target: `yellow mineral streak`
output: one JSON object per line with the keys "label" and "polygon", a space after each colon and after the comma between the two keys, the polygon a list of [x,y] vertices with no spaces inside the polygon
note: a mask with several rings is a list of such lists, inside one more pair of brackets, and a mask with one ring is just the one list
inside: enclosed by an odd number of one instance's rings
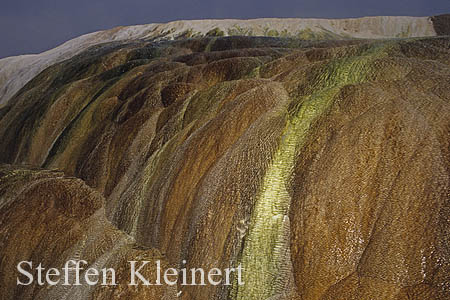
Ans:
{"label": "yellow mineral streak", "polygon": [[243,285],[234,284],[233,294],[234,298],[239,300],[266,299],[278,294],[285,292],[289,278],[285,269],[290,264],[289,257],[285,252],[289,252],[289,223],[288,212],[291,199],[287,188],[298,151],[304,145],[309,129],[313,123],[332,103],[335,96],[343,85],[359,83],[370,79],[372,74],[371,64],[379,57],[387,54],[386,50],[390,45],[383,43],[367,50],[362,56],[357,56],[347,59],[335,59],[326,64],[324,68],[319,71],[315,84],[316,92],[303,98],[288,120],[278,148],[264,177],[262,187],[251,218],[249,230],[242,254],[241,262],[243,270]]}

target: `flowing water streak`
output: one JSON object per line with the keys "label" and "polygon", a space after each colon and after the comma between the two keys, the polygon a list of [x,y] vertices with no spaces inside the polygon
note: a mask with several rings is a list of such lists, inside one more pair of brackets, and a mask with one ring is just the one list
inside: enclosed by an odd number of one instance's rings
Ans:
{"label": "flowing water streak", "polygon": [[309,129],[315,120],[330,107],[335,96],[343,85],[365,82],[372,73],[371,63],[381,55],[386,55],[387,44],[383,44],[367,50],[365,54],[348,59],[340,59],[332,60],[319,72],[314,85],[317,91],[300,101],[301,105],[289,118],[278,148],[264,177],[262,187],[252,215],[249,231],[242,254],[241,263],[243,270],[243,278],[244,285],[239,285],[235,282],[232,293],[234,298],[240,300],[266,299],[284,292],[288,286],[289,276],[291,267],[289,254],[289,222],[288,213],[291,199],[287,187],[295,162],[297,150],[301,148],[305,141]]}

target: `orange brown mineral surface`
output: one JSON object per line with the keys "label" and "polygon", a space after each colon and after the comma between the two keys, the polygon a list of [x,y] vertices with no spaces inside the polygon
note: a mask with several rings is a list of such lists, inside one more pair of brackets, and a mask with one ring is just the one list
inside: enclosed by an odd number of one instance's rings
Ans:
{"label": "orange brown mineral surface", "polygon": [[[161,41],[133,40],[96,45],[67,60],[51,66],[29,81],[0,111],[0,299],[204,299],[261,300],[265,299],[334,300],[450,300],[450,40],[449,36],[410,39],[310,41],[293,38],[247,37],[208,37]],[[243,265],[245,284],[193,286],[129,286],[129,260],[161,260],[163,265],[179,268],[184,259],[188,268],[225,268]],[[115,268],[118,286],[62,286],[16,285],[18,263],[25,260],[61,268],[68,259],[84,259],[93,266]],[[154,276],[156,271],[148,267],[147,276]]]}

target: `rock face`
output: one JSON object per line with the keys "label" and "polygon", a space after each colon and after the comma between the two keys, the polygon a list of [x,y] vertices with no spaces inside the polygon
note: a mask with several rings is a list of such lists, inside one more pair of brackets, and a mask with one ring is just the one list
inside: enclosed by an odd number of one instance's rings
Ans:
{"label": "rock face", "polygon": [[[0,170],[0,234],[1,250],[0,278],[2,299],[109,299],[121,296],[127,299],[168,299],[176,295],[176,291],[165,286],[136,290],[128,287],[130,272],[122,267],[130,260],[142,260],[155,261],[162,258],[157,250],[140,250],[131,237],[116,229],[106,220],[104,210],[104,198],[97,192],[91,189],[80,179],[66,177],[59,171],[33,170],[3,165]],[[50,290],[45,286],[39,286],[36,280],[30,285],[16,285],[18,274],[16,267],[20,261],[39,261],[45,267],[50,266],[60,268],[70,259],[84,259],[99,269],[106,268],[115,268],[117,285],[113,289],[109,286],[90,286],[86,284],[79,286],[73,285],[69,286],[57,285]],[[150,279],[155,277],[154,270],[147,269],[143,275]],[[20,280],[25,283],[28,279],[24,276]]]}
{"label": "rock face", "polygon": [[[14,270],[17,260],[33,260],[58,265],[74,255],[123,270],[124,262],[135,257],[161,258],[166,264],[180,268],[184,259],[188,267],[223,268],[242,264],[244,285],[178,286],[182,299],[299,299],[308,300],[345,299],[450,299],[450,198],[450,39],[446,37],[382,40],[329,40],[307,41],[295,38],[263,37],[220,37],[216,36],[165,41],[137,40],[99,44],[48,68],[30,81],[0,110],[0,161],[6,164],[0,174],[0,254],[0,290],[5,299],[61,299],[61,295],[79,299],[122,297],[141,299],[173,299],[177,291],[168,287],[133,289],[124,284],[117,288],[102,289],[83,286],[67,290],[58,285],[47,289],[36,286],[16,287]],[[126,271],[121,272],[121,282],[126,282]]]}
{"label": "rock face", "polygon": [[56,48],[37,55],[25,55],[0,59],[0,106],[4,104],[30,80],[46,68],[54,64],[70,58],[93,45],[108,42],[141,39],[149,41],[179,39],[191,37],[214,36],[237,36],[241,35],[252,36],[266,36],[295,37],[309,40],[328,39],[418,37],[450,34],[448,18],[444,15],[430,18],[426,17],[369,17],[350,19],[271,19],[235,20],[231,19],[223,20],[200,20],[176,21],[163,24],[152,24],[123,27],[87,34],[69,41]]}
{"label": "rock face", "polygon": [[431,18],[431,20],[433,24],[434,29],[437,35],[450,35],[450,14],[445,14],[443,15],[435,16]]}

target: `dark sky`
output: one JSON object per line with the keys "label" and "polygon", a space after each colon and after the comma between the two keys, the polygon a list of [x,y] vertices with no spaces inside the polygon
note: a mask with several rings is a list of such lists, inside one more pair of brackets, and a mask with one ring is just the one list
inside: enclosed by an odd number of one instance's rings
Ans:
{"label": "dark sky", "polygon": [[144,24],[158,22],[164,22],[181,19],[229,18],[296,17],[338,18],[383,15],[394,15],[427,16],[445,13],[450,13],[450,0],[295,0],[261,0],[257,1],[233,0],[176,0],[71,0],[0,0],[0,57],[30,53],[38,53],[54,47],[69,39],[73,38],[85,33],[111,28],[120,25]]}

